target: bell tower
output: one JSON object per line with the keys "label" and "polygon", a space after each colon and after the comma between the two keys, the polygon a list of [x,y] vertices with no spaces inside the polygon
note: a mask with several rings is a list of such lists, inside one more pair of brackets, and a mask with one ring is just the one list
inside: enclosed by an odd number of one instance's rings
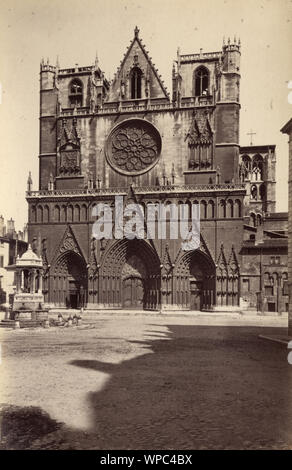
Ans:
{"label": "bell tower", "polygon": [[39,189],[47,189],[51,173],[54,177],[56,173],[56,142],[57,132],[56,127],[57,107],[58,91],[56,85],[56,67],[50,65],[48,60],[46,65],[42,59],[40,66],[40,141],[39,158],[40,162],[39,185]]}
{"label": "bell tower", "polygon": [[223,42],[221,63],[218,72],[218,81],[219,87],[216,105],[215,121],[216,133],[216,164],[220,169],[222,183],[234,182],[238,182],[239,148],[239,129],[240,97],[240,40],[237,43],[235,38],[232,44],[229,38],[227,43]]}

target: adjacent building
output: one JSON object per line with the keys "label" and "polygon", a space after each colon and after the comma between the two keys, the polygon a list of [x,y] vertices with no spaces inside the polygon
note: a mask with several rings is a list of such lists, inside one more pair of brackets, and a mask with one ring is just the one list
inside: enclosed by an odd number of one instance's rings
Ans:
{"label": "adjacent building", "polygon": [[16,232],[14,220],[12,218],[5,223],[4,218],[1,214],[0,219],[0,305],[4,306],[12,302],[12,296],[15,291],[15,284],[14,273],[6,271],[6,267],[15,263],[17,256],[21,256],[27,249],[27,228],[25,227],[23,231]]}
{"label": "adjacent building", "polygon": [[288,282],[289,298],[289,333],[292,337],[292,120],[291,118],[281,130],[281,132],[287,134],[289,137],[289,187],[288,191],[289,209],[289,220],[288,237],[289,241],[288,254],[288,272],[289,278]]}

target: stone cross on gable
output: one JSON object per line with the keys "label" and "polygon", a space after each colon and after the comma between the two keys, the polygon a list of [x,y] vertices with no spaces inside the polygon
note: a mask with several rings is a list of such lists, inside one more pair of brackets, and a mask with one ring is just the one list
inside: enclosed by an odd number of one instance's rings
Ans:
{"label": "stone cross on gable", "polygon": [[252,146],[253,145],[252,138],[253,135],[256,135],[256,133],[252,131],[252,128],[249,133],[246,134],[249,135],[250,135],[250,146]]}

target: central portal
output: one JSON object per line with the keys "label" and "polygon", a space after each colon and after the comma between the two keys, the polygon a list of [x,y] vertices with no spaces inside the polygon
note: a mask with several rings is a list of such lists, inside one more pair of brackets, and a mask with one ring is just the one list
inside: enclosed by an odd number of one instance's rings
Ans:
{"label": "central portal", "polygon": [[131,255],[126,261],[123,267],[122,272],[122,302],[123,308],[130,309],[143,309],[145,304],[145,299],[144,284],[147,278],[147,271],[145,266],[142,260],[136,255]]}
{"label": "central portal", "polygon": [[198,281],[192,278],[190,278],[190,309],[198,311],[202,309],[202,281]]}
{"label": "central portal", "polygon": [[131,276],[123,279],[123,294],[122,292],[123,300],[123,308],[128,309],[144,309],[144,282],[140,277],[136,276]]}
{"label": "central portal", "polygon": [[129,240],[125,238],[120,240],[113,242],[103,256],[103,262],[100,269],[99,288],[99,303],[104,305],[105,308],[109,307],[140,310],[145,309],[155,310],[159,307],[161,286],[160,275],[160,265],[159,258],[156,252],[148,241],[137,239]]}

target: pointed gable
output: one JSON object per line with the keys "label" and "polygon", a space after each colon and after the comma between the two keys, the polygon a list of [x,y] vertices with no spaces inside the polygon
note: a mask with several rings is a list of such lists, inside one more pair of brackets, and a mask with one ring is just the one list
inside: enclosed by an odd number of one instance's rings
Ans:
{"label": "pointed gable", "polygon": [[[156,98],[167,99],[169,102],[169,95],[157,70],[143,44],[139,36],[139,30],[136,26],[134,37],[128,49],[127,50],[114,78],[109,91],[108,101],[115,101],[133,99],[145,99]],[[140,87],[141,93],[137,96],[132,96],[132,91],[134,80],[133,75],[136,70],[140,81],[137,86]]]}
{"label": "pointed gable", "polygon": [[65,230],[63,234],[62,238],[57,249],[56,249],[55,253],[53,257],[53,262],[52,264],[56,263],[59,258],[64,254],[71,251],[75,253],[81,257],[81,258],[85,259],[84,255],[78,243],[72,227],[71,225],[68,225]]}

